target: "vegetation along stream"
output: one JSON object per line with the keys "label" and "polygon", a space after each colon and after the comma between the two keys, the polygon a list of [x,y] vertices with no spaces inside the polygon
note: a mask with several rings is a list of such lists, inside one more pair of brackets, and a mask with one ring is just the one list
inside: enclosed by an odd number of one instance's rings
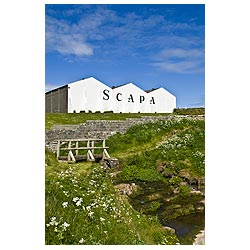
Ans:
{"label": "vegetation along stream", "polygon": [[204,195],[198,192],[190,192],[189,194],[183,195],[175,194],[167,184],[161,181],[158,182],[150,183],[137,182],[136,185],[138,191],[131,195],[129,199],[130,203],[137,211],[141,211],[145,214],[156,215],[163,226],[173,228],[176,234],[179,239],[181,244],[192,244],[196,235],[197,235],[199,231],[204,229],[205,225],[204,206]]}
{"label": "vegetation along stream", "polygon": [[[109,147],[108,151],[112,158],[99,163],[83,162],[72,164],[57,161],[55,154],[47,149],[45,151],[45,195],[46,199],[45,208],[46,213],[45,220],[45,240],[47,245],[95,245],[99,244],[106,245],[133,245],[137,244],[158,245],[188,245],[193,244],[195,237],[200,231],[205,229],[205,128],[204,109],[197,109],[193,110],[175,110],[176,115],[188,114],[188,117],[179,116],[166,120],[133,126],[124,134],[117,133],[107,139],[106,143]],[[59,124],[72,124],[73,118],[86,117],[82,114],[68,114],[60,115],[55,114],[47,117],[46,125]],[[112,118],[116,119],[120,114],[108,114]]]}
{"label": "vegetation along stream", "polygon": [[[180,120],[166,121],[132,127],[125,135],[117,134],[110,138],[108,142],[110,147],[111,154],[120,159],[120,173],[115,177],[114,181],[120,188],[121,192],[126,193],[130,203],[135,209],[143,214],[157,216],[163,227],[173,228],[181,244],[192,244],[197,234],[205,228],[205,124],[204,120],[186,119],[178,119]],[[126,188],[130,186],[133,192],[127,192]],[[122,183],[128,185],[122,188]]]}

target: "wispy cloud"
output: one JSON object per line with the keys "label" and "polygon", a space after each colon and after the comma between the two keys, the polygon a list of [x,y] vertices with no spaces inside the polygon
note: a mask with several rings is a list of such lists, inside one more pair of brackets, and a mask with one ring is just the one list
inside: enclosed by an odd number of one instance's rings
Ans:
{"label": "wispy cloud", "polygon": [[[64,13],[64,17],[60,19],[55,19],[56,14],[48,12],[46,18],[46,51],[55,51],[65,56],[75,56],[78,58],[83,58],[90,57],[91,59],[96,58],[99,60],[113,58],[135,58],[140,61],[146,59],[152,61],[152,65],[168,71],[181,73],[194,72],[201,70],[202,66],[202,55],[199,49],[192,49],[195,47],[203,47],[199,34],[204,29],[198,25],[185,23],[181,23],[168,20],[166,16],[161,15],[154,12],[147,13],[147,15],[130,12],[119,13],[111,9],[107,6],[97,5],[95,9],[87,6],[84,10],[74,8]],[[67,17],[73,14],[78,17],[71,23]]]}
{"label": "wispy cloud", "polygon": [[93,47],[89,44],[86,41],[86,40],[85,36],[81,33],[75,32],[77,33],[75,33],[71,31],[71,26],[65,22],[64,21],[56,20],[57,19],[51,17],[47,17],[46,20],[46,50],[49,51],[55,51],[63,55],[89,56],[93,54]]}
{"label": "wispy cloud", "polygon": [[201,48],[196,48],[192,49],[192,48],[187,49],[177,48],[169,48],[171,49],[166,49],[162,50],[159,54],[154,57],[155,62],[152,63],[152,65],[166,71],[175,73],[179,73],[188,74],[204,72],[204,50]]}

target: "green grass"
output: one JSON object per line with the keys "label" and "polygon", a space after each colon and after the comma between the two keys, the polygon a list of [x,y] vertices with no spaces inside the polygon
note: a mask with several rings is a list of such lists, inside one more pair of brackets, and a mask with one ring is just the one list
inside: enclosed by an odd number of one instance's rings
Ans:
{"label": "green grass", "polygon": [[178,108],[174,109],[174,113],[173,111],[174,114],[185,115],[204,115],[205,113],[205,108],[201,107],[199,108]]}
{"label": "green grass", "polygon": [[168,231],[163,229],[156,217],[144,215],[134,210],[125,198],[118,193],[114,188],[109,176],[102,170],[98,164],[84,163],[74,164],[70,165],[66,163],[58,163],[52,153],[46,151],[46,214],[45,229],[46,235],[45,239],[47,244],[52,245],[77,245],[84,244],[91,245],[102,244],[106,245],[165,244],[176,244],[178,241],[175,235]]}
{"label": "green grass", "polygon": [[204,176],[205,172],[205,120],[196,120],[182,119],[178,121],[163,121],[135,126],[129,129],[126,134],[117,134],[111,137],[107,141],[110,155],[117,157],[123,162],[123,171],[122,175],[125,180],[157,181],[160,177],[156,170],[157,163],[162,162],[167,162],[172,165],[175,172],[177,173],[183,169],[188,169],[195,175],[200,176]]}
{"label": "green grass", "polygon": [[[46,129],[50,129],[53,125],[58,124],[62,125],[71,124],[80,124],[85,122],[88,120],[124,120],[127,118],[139,118],[143,116],[163,116],[170,115],[167,113],[46,113],[45,116],[45,127]],[[198,115],[205,114],[205,109],[203,108],[178,108],[174,110],[173,114],[186,115]]]}
{"label": "green grass", "polygon": [[[97,164],[93,164],[89,162],[75,163],[77,164],[58,163],[54,155],[46,149],[46,179],[46,207],[45,236],[46,244],[57,245],[63,244],[70,245],[87,244],[91,245],[102,244],[108,245],[147,244],[174,244],[178,243],[176,236],[163,228],[155,216],[146,215],[133,209],[126,198],[120,195],[113,185],[111,177]],[[177,121],[163,121],[135,126],[129,129],[125,135],[117,134],[108,139],[109,153],[112,157],[117,157],[121,162],[121,173],[117,176],[127,182],[140,181],[148,183],[165,180],[161,174],[156,171],[156,167],[159,162],[167,162],[176,176],[181,170],[185,170],[195,176],[204,176],[205,170],[205,121],[197,121],[185,119]],[[95,119],[124,119],[128,117],[138,117],[146,114],[46,114],[46,123],[47,129],[54,124],[76,124]],[[180,185],[180,180],[175,176],[168,184],[176,187]],[[155,202],[148,209],[154,211],[161,205]],[[188,190],[182,189],[181,195],[188,196]]]}

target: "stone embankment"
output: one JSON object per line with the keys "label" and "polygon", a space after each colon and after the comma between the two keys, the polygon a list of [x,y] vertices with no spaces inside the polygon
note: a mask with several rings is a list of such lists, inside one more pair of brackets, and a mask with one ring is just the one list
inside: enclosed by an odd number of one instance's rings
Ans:
{"label": "stone embankment", "polygon": [[193,245],[205,245],[205,230],[201,230],[196,236],[195,241],[194,239]]}
{"label": "stone embankment", "polygon": [[114,187],[119,190],[121,194],[129,196],[139,188],[139,186],[134,183],[129,184],[125,183],[120,183],[122,184],[115,185]]}
{"label": "stone embankment", "polygon": [[54,125],[51,129],[46,131],[45,136],[46,146],[53,151],[55,150],[56,141],[62,139],[106,139],[110,136],[118,132],[122,134],[126,132],[129,128],[136,125],[150,123],[160,121],[176,119],[184,119],[182,118],[191,119],[204,119],[204,115],[193,116],[189,115],[171,115],[167,116],[144,116],[140,118],[128,118],[125,120],[89,120],[84,123],[77,125]]}

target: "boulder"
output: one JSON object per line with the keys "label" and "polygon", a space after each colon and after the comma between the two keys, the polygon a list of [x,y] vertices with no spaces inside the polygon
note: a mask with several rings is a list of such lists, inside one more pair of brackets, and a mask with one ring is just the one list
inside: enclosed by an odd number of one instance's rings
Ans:
{"label": "boulder", "polygon": [[162,163],[157,164],[156,168],[158,172],[162,173],[164,170],[166,166],[164,162]]}
{"label": "boulder", "polygon": [[139,186],[138,186],[134,183],[129,184],[123,183],[121,184],[119,184],[115,186],[114,187],[119,190],[121,194],[129,196],[135,191],[136,191]]}
{"label": "boulder", "polygon": [[190,178],[190,173],[187,171],[189,170],[183,169],[179,172],[179,177],[183,178],[185,180],[189,180]]}
{"label": "boulder", "polygon": [[163,176],[167,178],[172,178],[174,175],[172,171],[166,170],[163,172]]}
{"label": "boulder", "polygon": [[116,158],[108,158],[110,159],[105,159],[100,162],[100,165],[104,167],[105,169],[109,168],[112,169],[116,169],[118,168],[120,163],[118,159]]}
{"label": "boulder", "polygon": [[175,233],[175,229],[167,226],[164,226],[163,228],[169,231],[174,234]]}
{"label": "boulder", "polygon": [[172,169],[173,169],[173,164],[172,163],[162,162],[160,164],[159,162],[156,166],[157,171],[161,173],[163,173],[165,169],[169,169],[167,170]]}

